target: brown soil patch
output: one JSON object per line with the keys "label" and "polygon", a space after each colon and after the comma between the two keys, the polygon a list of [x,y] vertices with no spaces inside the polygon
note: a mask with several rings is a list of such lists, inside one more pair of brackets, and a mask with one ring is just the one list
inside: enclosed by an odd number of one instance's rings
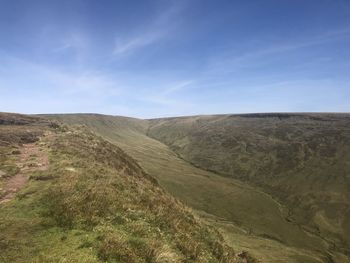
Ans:
{"label": "brown soil patch", "polygon": [[20,168],[20,172],[6,180],[3,184],[3,193],[0,197],[0,204],[10,201],[21,188],[23,188],[27,181],[30,173],[34,171],[40,170],[42,171],[47,170],[49,165],[48,154],[40,147],[38,143],[28,143],[30,144],[25,144],[19,149],[20,153],[16,164]]}

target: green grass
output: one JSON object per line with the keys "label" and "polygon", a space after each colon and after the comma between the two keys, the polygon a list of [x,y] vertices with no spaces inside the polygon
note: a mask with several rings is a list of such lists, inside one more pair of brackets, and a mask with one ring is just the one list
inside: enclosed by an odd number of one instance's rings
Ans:
{"label": "green grass", "polygon": [[[19,192],[14,200],[0,205],[0,262],[136,262],[162,263],[167,262],[241,262],[232,249],[228,246],[219,232],[213,228],[205,224],[185,206],[163,190],[152,177],[145,173],[139,165],[121,149],[90,132],[83,127],[56,127],[56,129],[41,126],[41,131],[51,131],[55,136],[44,138],[37,142],[38,147],[50,154],[50,168],[46,171],[34,172],[26,186]],[[18,125],[6,124],[15,133]],[[16,145],[16,140],[8,142],[10,146]]]}
{"label": "green grass", "polygon": [[[316,262],[325,261],[329,252],[335,258],[344,256],[332,250],[331,244],[332,240],[326,242],[317,234],[308,233],[313,230],[304,231],[300,225],[295,223],[295,219],[290,217],[290,211],[288,206],[282,204],[270,195],[263,192],[259,188],[250,186],[233,178],[226,177],[195,167],[175,153],[177,147],[172,147],[174,151],[164,144],[146,135],[148,129],[152,135],[152,130],[157,128],[156,121],[148,121],[100,115],[77,114],[79,115],[58,115],[49,117],[72,124],[83,124],[116,145],[120,147],[136,160],[145,171],[156,178],[163,187],[174,196],[178,198],[186,204],[197,210],[205,212],[216,217],[219,222],[227,222],[241,231],[228,231],[225,224],[215,224],[216,221],[209,221],[223,230],[227,239],[239,250],[247,250],[266,262],[281,262],[281,258],[288,259],[288,262]],[[178,133],[185,137],[192,130],[196,131],[193,121],[199,119],[205,124],[208,117],[161,120],[160,122],[170,122],[169,126],[164,133],[182,147],[189,147],[187,138],[180,139]],[[216,152],[217,156],[213,156],[212,159],[221,157],[220,153]],[[208,149],[201,148],[200,150],[207,154]],[[245,247],[238,244],[247,244],[249,241],[250,245]],[[185,127],[177,128],[178,122]],[[167,125],[159,123],[160,129]]]}
{"label": "green grass", "polygon": [[289,220],[296,222],[309,231],[326,239],[331,245],[330,252],[335,250],[350,255],[350,228],[348,224],[350,199],[349,191],[350,185],[348,174],[350,167],[349,159],[350,155],[350,114],[249,114],[247,115],[227,115],[175,118],[151,120],[149,135],[163,142],[189,162],[205,169],[215,171],[226,176],[243,180],[261,188],[285,204],[290,210]]}

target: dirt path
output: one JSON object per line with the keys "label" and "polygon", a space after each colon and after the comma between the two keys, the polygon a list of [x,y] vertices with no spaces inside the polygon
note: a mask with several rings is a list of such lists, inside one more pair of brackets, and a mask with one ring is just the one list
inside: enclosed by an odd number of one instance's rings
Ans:
{"label": "dirt path", "polygon": [[43,171],[47,169],[49,164],[48,155],[39,145],[38,143],[32,143],[28,144],[24,144],[20,149],[20,154],[18,158],[16,163],[20,170],[17,174],[11,177],[4,182],[3,189],[4,193],[0,197],[0,204],[7,202],[14,198],[17,192],[22,188],[23,188],[26,183],[31,172],[39,170]]}

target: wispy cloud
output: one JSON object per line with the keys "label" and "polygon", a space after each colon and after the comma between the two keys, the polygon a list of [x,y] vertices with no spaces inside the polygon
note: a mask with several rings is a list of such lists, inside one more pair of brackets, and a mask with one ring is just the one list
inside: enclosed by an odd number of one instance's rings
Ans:
{"label": "wispy cloud", "polygon": [[131,52],[143,47],[150,45],[155,42],[163,36],[164,35],[159,32],[153,33],[148,33],[148,32],[144,34],[130,39],[126,39],[116,38],[115,42],[115,46],[113,51],[113,55],[121,55],[130,54]]}
{"label": "wispy cloud", "polygon": [[128,37],[126,36],[117,36],[115,39],[115,46],[113,51],[113,55],[118,56],[130,54],[135,51],[153,44],[167,37],[174,27],[176,23],[175,16],[178,15],[182,8],[183,8],[182,1],[174,1],[166,10],[162,10],[148,26]]}
{"label": "wispy cloud", "polygon": [[5,63],[7,68],[0,68],[0,91],[4,94],[15,91],[21,94],[30,94],[31,96],[40,95],[44,92],[49,98],[60,97],[69,97],[76,96],[82,98],[98,100],[110,96],[118,96],[122,89],[120,83],[112,77],[97,71],[79,71],[75,72],[63,71],[54,67],[46,65],[38,64],[20,59],[11,57],[7,57]]}
{"label": "wispy cloud", "polygon": [[138,117],[160,116],[162,114],[169,114],[184,113],[193,107],[192,102],[180,95],[188,89],[193,87],[194,81],[190,80],[175,81],[164,78],[154,80],[152,88],[146,87],[143,80],[150,78],[143,76],[136,80],[134,74],[120,74],[116,72],[112,75],[107,75],[103,72],[87,70],[77,71],[67,71],[48,65],[35,63],[21,59],[7,56],[0,67],[0,100],[1,110],[28,113],[53,112],[96,112],[114,114],[121,114]]}
{"label": "wispy cloud", "polygon": [[171,94],[182,90],[194,83],[194,81],[192,80],[185,80],[187,81],[182,81],[169,86],[165,90],[160,93],[161,96],[167,96]]}
{"label": "wispy cloud", "polygon": [[78,49],[80,50],[85,48],[87,43],[86,39],[84,38],[79,34],[75,33],[72,33],[60,40],[57,46],[58,47],[53,48],[52,52],[61,52],[65,51],[69,49]]}
{"label": "wispy cloud", "polygon": [[165,85],[164,84],[165,88],[161,90],[159,90],[155,93],[144,97],[143,100],[145,101],[163,105],[166,106],[174,106],[182,104],[184,104],[185,99],[184,101],[183,97],[181,100],[177,99],[176,98],[177,93],[184,90],[189,88],[194,82],[193,80],[184,80],[186,81],[181,81],[174,83],[170,85]]}
{"label": "wispy cloud", "polygon": [[217,56],[211,59],[208,66],[208,70],[216,72],[227,73],[232,72],[239,68],[245,67],[251,65],[255,65],[259,64],[259,60],[268,56],[273,56],[285,54],[301,49],[308,48],[333,42],[346,38],[350,38],[350,28],[342,28],[344,29],[333,30],[320,35],[305,38],[298,41],[293,41],[287,42],[285,41],[265,47],[263,48],[245,52],[245,53],[237,55],[227,55],[230,53],[230,49],[223,52],[226,54]]}

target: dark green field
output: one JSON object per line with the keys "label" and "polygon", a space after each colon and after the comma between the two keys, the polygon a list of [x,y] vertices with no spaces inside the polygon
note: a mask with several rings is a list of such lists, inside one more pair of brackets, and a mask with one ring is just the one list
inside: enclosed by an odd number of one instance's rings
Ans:
{"label": "dark green field", "polygon": [[91,114],[76,114],[74,115],[55,115],[45,116],[71,124],[82,124],[121,148],[131,156],[170,193],[192,208],[210,224],[219,227],[229,243],[237,250],[246,250],[259,259],[265,262],[349,262],[350,196],[349,160],[350,154],[350,114],[263,114],[200,116],[147,120]]}

